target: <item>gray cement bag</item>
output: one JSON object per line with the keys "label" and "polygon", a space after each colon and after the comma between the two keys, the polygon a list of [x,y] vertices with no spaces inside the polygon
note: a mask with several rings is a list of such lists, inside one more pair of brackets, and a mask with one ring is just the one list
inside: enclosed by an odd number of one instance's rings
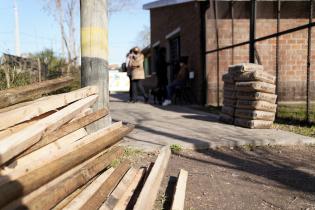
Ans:
{"label": "gray cement bag", "polygon": [[235,107],[236,105],[236,101],[237,100],[233,99],[224,98],[223,103],[224,106]]}
{"label": "gray cement bag", "polygon": [[232,74],[228,73],[226,75],[225,73],[222,77],[222,80],[226,83],[233,83],[231,84],[235,83],[234,76]]}
{"label": "gray cement bag", "polygon": [[236,98],[239,99],[245,100],[249,100],[266,101],[275,104],[277,99],[277,95],[273,94],[258,92],[248,92],[238,91],[236,94]]}
{"label": "gray cement bag", "polygon": [[264,69],[262,65],[255,64],[251,63],[245,63],[241,64],[238,64],[229,66],[229,73],[232,73],[233,75],[237,75],[244,72],[259,71],[263,71]]}
{"label": "gray cement bag", "polygon": [[224,89],[223,97],[229,99],[236,99],[236,92],[235,91],[225,90]]}
{"label": "gray cement bag", "polygon": [[229,91],[235,91],[235,84],[229,83],[224,83],[224,88],[223,86],[224,91],[228,90]]}
{"label": "gray cement bag", "polygon": [[235,111],[235,116],[239,118],[247,119],[252,120],[259,120],[274,121],[275,119],[275,114],[274,112],[270,112],[255,110],[237,109]]}
{"label": "gray cement bag", "polygon": [[237,82],[236,85],[236,89],[237,91],[252,92],[263,92],[268,93],[275,94],[276,88],[276,86],[275,85],[263,82],[259,82],[255,81],[257,82]]}
{"label": "gray cement bag", "polygon": [[222,113],[233,117],[234,116],[235,108],[233,107],[227,106],[223,106],[221,110],[221,114]]}
{"label": "gray cement bag", "polygon": [[236,107],[240,109],[258,110],[270,112],[276,112],[277,106],[278,105],[274,104],[264,101],[254,101],[242,100],[238,100],[237,103]]}
{"label": "gray cement bag", "polygon": [[250,120],[246,119],[236,118],[234,122],[235,125],[247,128],[256,129],[270,129],[272,127],[273,123],[272,121],[256,120]]}
{"label": "gray cement bag", "polygon": [[220,121],[228,124],[234,124],[234,118],[231,116],[221,113],[220,116]]}
{"label": "gray cement bag", "polygon": [[275,84],[276,80],[276,77],[263,71],[255,71],[251,72],[244,72],[237,76],[235,79],[237,81],[243,82],[248,81],[259,81],[268,83],[273,84]]}

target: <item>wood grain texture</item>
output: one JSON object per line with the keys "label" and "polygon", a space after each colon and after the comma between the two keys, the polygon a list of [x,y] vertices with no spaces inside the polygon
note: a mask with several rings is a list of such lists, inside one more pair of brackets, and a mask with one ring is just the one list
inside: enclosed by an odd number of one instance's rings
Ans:
{"label": "wood grain texture", "polygon": [[101,186],[87,202],[80,209],[80,210],[93,209],[99,209],[104,201],[105,201],[111,192],[113,191],[130,167],[130,163],[129,161],[125,161],[117,167],[113,173],[110,176]]}
{"label": "wood grain texture", "polygon": [[57,177],[84,161],[88,159],[116,143],[131,131],[133,129],[127,126],[118,129],[107,133],[107,134],[93,141],[74,151],[69,153],[58,159],[50,163],[45,165],[45,167],[39,168],[16,180],[13,180],[1,186],[0,187],[0,194],[5,196],[0,196],[0,207],[13,200],[19,197],[29,193],[33,191]]}
{"label": "wood grain texture", "polygon": [[61,157],[65,154],[75,150],[82,145],[80,139],[86,136],[87,132],[82,128],[60,139],[54,143],[46,146],[38,150],[23,157],[10,162],[10,164],[5,166],[0,172],[0,186],[5,183],[8,177],[13,180],[23,176],[38,168],[43,167],[47,164]]}
{"label": "wood grain texture", "polygon": [[50,80],[39,83],[21,87],[9,89],[1,91],[0,92],[0,108],[2,108],[10,106],[19,103],[40,98],[43,94],[47,94],[67,86],[70,85],[74,78],[70,77],[62,77],[64,78],[53,79],[55,80]]}
{"label": "wood grain texture", "polygon": [[71,92],[58,95],[49,96],[42,98],[31,104],[9,111],[0,113],[0,119],[7,119],[4,121],[0,121],[0,130],[2,130],[18,124],[24,122],[48,112],[65,106],[71,103],[87,97],[92,95],[97,94],[98,90],[96,86],[90,86],[85,88],[84,88]]}
{"label": "wood grain texture", "polygon": [[153,209],[156,198],[164,175],[171,155],[171,152],[168,146],[164,146],[161,150],[159,155],[146,181],[134,207],[134,210],[142,210],[144,209],[149,210]]}
{"label": "wood grain texture", "polygon": [[7,205],[2,209],[6,210],[17,209],[22,206],[23,207],[24,206],[32,200],[37,198],[40,195],[45,192],[52,187],[69,177],[72,177],[77,173],[83,168],[98,158],[108,153],[108,151],[102,151],[102,152],[87,160],[68,171],[63,174],[55,179],[46,184],[41,186],[41,187],[27,195],[19,198]]}
{"label": "wood grain texture", "polygon": [[72,210],[81,209],[85,204],[97,191],[108,178],[113,172],[114,170],[114,168],[110,168],[104,172],[93,182],[85,189],[74,199],[62,210]]}
{"label": "wood grain texture", "polygon": [[181,169],[179,174],[176,186],[176,188],[172,204],[171,210],[184,210],[185,198],[186,188],[188,176],[188,172],[182,169]]}
{"label": "wood grain texture", "polygon": [[103,170],[110,165],[111,162],[123,154],[123,148],[116,148],[111,151],[97,158],[89,163],[85,166],[80,169],[77,173],[64,179],[58,183],[50,187],[45,191],[40,194],[35,198],[24,204],[30,210],[37,210],[50,209],[54,207],[66,197],[72,193],[77,189],[82,186]]}
{"label": "wood grain texture", "polygon": [[55,130],[70,120],[83,110],[91,106],[97,100],[97,96],[93,95],[81,100],[76,102],[57,112],[18,132],[0,141],[0,165],[1,165],[24,151],[39,141],[43,134],[51,132]]}
{"label": "wood grain texture", "polygon": [[88,125],[105,116],[109,113],[107,109],[103,109],[96,112],[89,114],[88,115],[81,118],[79,118],[73,121],[66,124],[60,128],[55,132],[44,134],[42,138],[35,144],[26,150],[17,157],[22,157],[35,151],[53,142],[54,142],[60,138],[64,137],[64,136]]}

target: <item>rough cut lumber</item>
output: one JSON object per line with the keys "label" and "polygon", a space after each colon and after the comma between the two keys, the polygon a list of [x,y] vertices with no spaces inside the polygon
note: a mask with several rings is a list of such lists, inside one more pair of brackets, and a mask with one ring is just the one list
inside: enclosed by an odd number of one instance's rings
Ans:
{"label": "rough cut lumber", "polygon": [[76,102],[61,110],[49,116],[26,128],[0,141],[0,165],[1,165],[22,152],[36,143],[37,143],[45,132],[51,132],[55,130],[70,120],[79,113],[96,102],[98,96],[94,95]]}
{"label": "rough cut lumber", "polygon": [[4,195],[0,197],[0,207],[13,200],[19,197],[27,194],[37,189],[41,186],[47,183],[52,180],[84,161],[88,159],[116,143],[121,139],[134,128],[130,126],[125,126],[118,129],[110,132],[105,135],[78,149],[74,151],[69,153],[62,157],[40,168],[35,170],[20,178],[16,180],[12,180],[4,185],[0,186],[0,195]]}
{"label": "rough cut lumber", "polygon": [[[98,158],[108,153],[108,151],[103,151],[100,153],[88,160],[73,168],[60,176],[46,184],[42,186],[38,189],[27,195],[12,202],[3,209],[7,209],[6,210],[16,209],[20,206],[25,206],[26,204],[27,203],[34,199],[35,199],[41,194],[46,191],[53,186],[54,186],[65,179],[69,177],[72,177],[84,167],[91,163]],[[91,182],[93,180],[92,178]]]}
{"label": "rough cut lumber", "polygon": [[149,210],[153,209],[154,205],[160,186],[167,167],[169,159],[171,155],[171,152],[168,146],[166,146],[162,148],[160,153],[147,179],[139,196],[135,205],[134,210]]}
{"label": "rough cut lumber", "polygon": [[103,109],[98,111],[87,115],[81,118],[75,120],[66,124],[59,129],[54,132],[46,134],[44,134],[40,141],[35,144],[31,147],[22,153],[19,157],[22,157],[35,151],[53,142],[54,142],[60,138],[88,125],[105,116],[108,114],[108,110],[105,108]]}
{"label": "rough cut lumber", "polygon": [[114,171],[114,168],[110,168],[99,176],[99,177],[86,188],[74,199],[62,210],[72,210],[81,209],[83,206],[95,193]]}
{"label": "rough cut lumber", "polygon": [[3,168],[3,170],[0,170],[0,175],[3,177],[0,177],[0,186],[8,178],[12,180],[16,179],[36,169],[44,166],[50,162],[59,158],[66,153],[77,148],[81,145],[81,141],[77,141],[87,135],[87,132],[82,128],[60,139],[54,143],[46,146],[28,155],[13,161],[8,165]]}
{"label": "rough cut lumber", "polygon": [[99,173],[105,169],[111,162],[123,154],[123,148],[116,148],[110,151],[100,153],[84,163],[72,169],[54,180],[28,195],[11,203],[3,209],[6,210],[17,209],[22,206],[26,207],[30,209],[49,209],[53,207],[61,201],[67,196],[74,192],[75,190],[89,182],[91,180]]}
{"label": "rough cut lumber", "polygon": [[54,207],[53,206],[52,210],[61,210],[63,209],[74,199],[87,187],[98,177],[94,177],[94,178],[84,185],[76,190],[64,199]]}
{"label": "rough cut lumber", "polygon": [[126,207],[130,198],[131,198],[132,194],[130,196],[130,192],[132,193],[135,189],[143,176],[144,169],[139,169],[139,170],[132,168],[125,174],[125,175],[118,185],[108,198],[103,204],[99,210],[107,210],[122,209],[126,209],[122,207],[122,206]]}
{"label": "rough cut lumber", "polygon": [[79,114],[74,118],[70,121],[68,122],[70,123],[86,116],[93,113],[93,109],[91,108],[87,108],[86,110],[82,111],[83,112]]}
{"label": "rough cut lumber", "polygon": [[45,97],[29,105],[25,106],[6,112],[0,113],[0,119],[7,119],[4,121],[0,121],[0,130],[2,130],[18,124],[24,122],[48,112],[65,106],[71,103],[95,94],[98,92],[97,87],[95,86],[88,86],[90,87],[83,88],[72,92],[56,95]]}
{"label": "rough cut lumber", "polygon": [[99,210],[113,210],[114,207],[117,203],[119,199],[124,193],[128,187],[131,183],[134,178],[135,178],[137,171],[135,168],[130,168],[128,171],[121,180],[117,186],[114,190],[110,195],[106,201],[104,202]]}
{"label": "rough cut lumber", "polygon": [[121,164],[120,164],[110,176],[100,187],[80,209],[80,210],[93,209],[99,209],[104,201],[106,200],[109,195],[115,188],[130,167],[130,163],[129,161],[125,161]]}
{"label": "rough cut lumber", "polygon": [[[120,197],[119,198],[116,204],[113,208],[113,210],[125,210],[127,207],[129,202],[133,195],[135,191],[138,187],[141,181],[144,177],[145,172],[146,174],[146,169],[144,168],[142,168],[137,171],[136,175],[128,187],[124,192],[122,196]],[[101,210],[103,207],[102,205]]]}
{"label": "rough cut lumber", "polygon": [[[63,156],[80,148],[81,148],[97,139],[102,137],[110,132],[122,127],[122,122],[117,122],[108,127],[102,129],[94,133],[87,136],[85,129],[81,129],[62,138],[57,141],[18,159],[15,160],[0,171],[0,175],[4,175],[0,179],[0,186],[8,181],[8,176],[12,181],[38,168],[42,167],[46,164],[58,159]],[[85,138],[79,139],[84,136],[86,136]],[[76,140],[81,139],[78,141]]]}
{"label": "rough cut lumber", "polygon": [[26,101],[33,100],[37,98],[40,98],[43,94],[47,94],[67,86],[73,81],[73,78],[69,77],[62,77],[64,78],[60,78],[39,83],[21,87],[0,91],[0,108],[8,107],[9,106]]}
{"label": "rough cut lumber", "polygon": [[48,116],[56,112],[55,110],[53,111],[51,111],[40,116],[34,118],[26,122],[22,123],[10,128],[6,129],[2,131],[0,131],[0,141],[6,137],[7,137],[15,133],[20,131],[25,128],[31,125]]}
{"label": "rough cut lumber", "polygon": [[179,174],[176,186],[176,188],[174,196],[171,210],[184,210],[185,199],[186,187],[188,176],[188,172],[182,169],[181,169]]}

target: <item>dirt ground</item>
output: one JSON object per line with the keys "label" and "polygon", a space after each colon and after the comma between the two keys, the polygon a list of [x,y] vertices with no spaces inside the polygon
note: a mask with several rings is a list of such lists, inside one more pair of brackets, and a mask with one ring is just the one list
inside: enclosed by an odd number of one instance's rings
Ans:
{"label": "dirt ground", "polygon": [[[214,150],[192,151],[183,151],[177,154],[173,154],[171,158],[160,190],[160,194],[156,202],[156,209],[169,209],[179,169],[184,169],[189,172],[188,183],[186,193],[185,209],[192,210],[226,209],[231,210],[235,209],[239,210],[274,209],[303,209],[308,210],[315,209],[315,146],[283,147],[259,147],[255,148],[248,146],[241,148],[234,148]],[[147,162],[154,160],[154,155],[144,156]]]}

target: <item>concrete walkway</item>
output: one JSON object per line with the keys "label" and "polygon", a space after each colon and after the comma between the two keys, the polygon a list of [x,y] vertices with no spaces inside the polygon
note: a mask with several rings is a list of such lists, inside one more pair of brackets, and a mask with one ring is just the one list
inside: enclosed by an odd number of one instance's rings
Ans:
{"label": "concrete walkway", "polygon": [[195,149],[216,148],[222,146],[227,146],[229,147],[249,144],[254,145],[284,145],[307,144],[315,144],[315,138],[306,137],[285,131],[271,129],[257,130],[252,130],[224,124],[218,122],[218,116],[188,108],[183,106],[177,106],[173,105],[165,108],[160,106],[154,106],[151,104],[138,103],[134,104],[124,102],[125,95],[112,95],[110,106],[113,120],[120,120],[132,123],[136,125],[136,129],[122,142],[122,144],[142,149],[146,151],[155,151],[162,146],[176,144],[182,145],[186,149]]}

